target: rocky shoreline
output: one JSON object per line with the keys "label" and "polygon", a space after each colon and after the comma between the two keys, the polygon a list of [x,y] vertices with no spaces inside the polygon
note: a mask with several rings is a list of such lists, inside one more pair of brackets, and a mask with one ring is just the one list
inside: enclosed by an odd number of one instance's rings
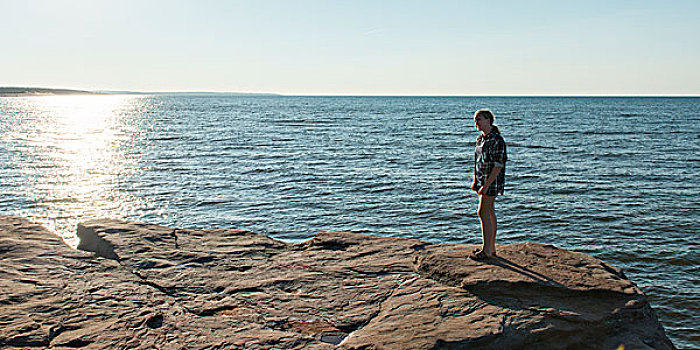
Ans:
{"label": "rocky shoreline", "polygon": [[319,233],[311,240],[294,245],[252,232],[237,230],[188,230],[114,220],[94,220],[78,225],[79,251],[70,248],[51,232],[23,218],[0,216],[0,284],[0,348],[201,349],[552,349],[615,349],[624,344],[625,349],[674,349],[643,292],[618,269],[587,255],[536,243],[517,243],[499,246],[499,257],[482,263],[465,258],[475,246],[431,244],[413,239],[377,237],[344,232]]}

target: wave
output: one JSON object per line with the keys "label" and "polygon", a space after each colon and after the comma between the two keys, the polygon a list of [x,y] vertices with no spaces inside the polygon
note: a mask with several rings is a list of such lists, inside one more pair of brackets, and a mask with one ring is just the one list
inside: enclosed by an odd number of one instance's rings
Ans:
{"label": "wave", "polygon": [[290,126],[310,126],[331,125],[335,122],[331,120],[320,120],[298,119],[280,119],[272,121],[271,120],[271,124],[277,125]]}
{"label": "wave", "polygon": [[178,141],[189,140],[192,138],[181,136],[167,136],[163,137],[155,137],[150,140],[157,141]]}
{"label": "wave", "polygon": [[507,147],[519,148],[538,149],[556,149],[560,147],[558,147],[542,145],[522,144],[515,142],[508,142],[506,143]]}

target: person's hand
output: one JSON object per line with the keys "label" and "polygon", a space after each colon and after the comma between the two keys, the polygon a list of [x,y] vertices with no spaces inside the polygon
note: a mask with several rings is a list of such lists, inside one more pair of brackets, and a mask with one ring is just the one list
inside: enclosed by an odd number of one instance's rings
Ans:
{"label": "person's hand", "polygon": [[471,190],[476,192],[477,190],[477,183],[475,182],[474,181],[471,185]]}
{"label": "person's hand", "polygon": [[483,195],[487,188],[486,186],[482,186],[478,191],[477,194],[479,195]]}

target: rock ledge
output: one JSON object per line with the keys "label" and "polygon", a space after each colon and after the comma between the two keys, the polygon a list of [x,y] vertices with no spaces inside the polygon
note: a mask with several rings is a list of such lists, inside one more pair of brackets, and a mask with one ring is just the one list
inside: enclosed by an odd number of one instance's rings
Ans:
{"label": "rock ledge", "polygon": [[345,232],[320,233],[306,243],[290,244],[259,234],[238,230],[188,230],[114,220],[96,220],[79,224],[80,250],[72,250],[46,229],[21,218],[0,216],[0,339],[0,348],[217,349],[502,349],[615,349],[623,343],[627,349],[674,349],[642,291],[618,269],[587,255],[536,243],[518,243],[499,246],[499,258],[477,263],[465,257],[475,246],[461,245],[434,245],[412,239],[374,237]]}

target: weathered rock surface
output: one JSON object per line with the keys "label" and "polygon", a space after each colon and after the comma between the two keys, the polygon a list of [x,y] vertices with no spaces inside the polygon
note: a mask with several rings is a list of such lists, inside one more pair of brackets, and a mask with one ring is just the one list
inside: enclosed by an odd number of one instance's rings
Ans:
{"label": "weathered rock surface", "polygon": [[235,230],[186,230],[112,220],[95,220],[79,225],[80,251],[73,250],[48,231],[21,218],[0,215],[0,348],[215,349],[499,349],[614,349],[623,343],[626,349],[673,349],[644,294],[617,269],[589,256],[539,244],[522,243],[499,246],[499,258],[479,263],[465,257],[475,247],[463,245],[433,245],[417,240],[366,236],[344,232],[322,233],[302,244],[290,244],[251,232]]}

